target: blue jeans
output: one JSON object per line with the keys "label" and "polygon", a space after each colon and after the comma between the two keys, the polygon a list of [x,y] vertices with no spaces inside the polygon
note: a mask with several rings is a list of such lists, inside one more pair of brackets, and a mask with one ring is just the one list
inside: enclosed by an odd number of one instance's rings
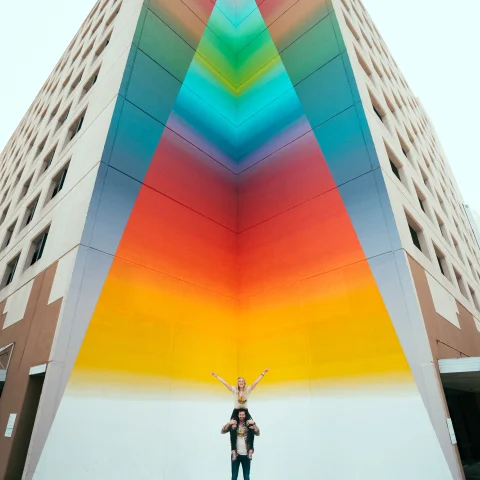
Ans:
{"label": "blue jeans", "polygon": [[250,469],[251,461],[247,455],[237,455],[236,461],[232,461],[232,480],[237,480],[239,472],[240,464],[242,465],[243,476],[244,480],[250,480]]}

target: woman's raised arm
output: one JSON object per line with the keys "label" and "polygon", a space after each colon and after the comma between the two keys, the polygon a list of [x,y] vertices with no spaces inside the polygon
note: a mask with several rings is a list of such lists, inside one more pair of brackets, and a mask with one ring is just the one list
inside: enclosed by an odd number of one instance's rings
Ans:
{"label": "woman's raised arm", "polygon": [[265,369],[257,379],[252,383],[251,388],[253,390],[263,378],[264,377],[267,372],[268,374],[269,368]]}
{"label": "woman's raised arm", "polygon": [[212,372],[212,375],[218,379],[229,391],[233,391],[232,390],[233,387],[230,385],[217,374],[214,372]]}

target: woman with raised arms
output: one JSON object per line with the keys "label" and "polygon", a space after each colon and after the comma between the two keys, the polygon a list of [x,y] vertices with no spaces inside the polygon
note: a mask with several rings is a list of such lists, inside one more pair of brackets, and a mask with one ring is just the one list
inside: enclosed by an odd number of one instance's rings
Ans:
{"label": "woman with raised arms", "polygon": [[[246,385],[245,377],[238,377],[236,386],[231,385],[214,372],[211,374],[218,379],[233,395],[234,407],[231,417],[231,422],[232,424],[231,435],[232,461],[236,459],[236,438],[235,431],[238,424],[238,409],[246,409],[246,422],[249,427],[253,426],[255,423],[249,411],[249,398],[252,391],[269,371],[267,367],[260,375],[250,386]],[[248,443],[249,447],[248,456],[251,461],[253,453],[254,434],[253,430],[249,429]]]}

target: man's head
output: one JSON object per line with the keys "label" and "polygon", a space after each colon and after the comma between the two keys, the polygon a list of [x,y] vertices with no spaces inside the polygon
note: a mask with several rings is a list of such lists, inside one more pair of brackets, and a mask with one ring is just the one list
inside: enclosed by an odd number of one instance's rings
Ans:
{"label": "man's head", "polygon": [[244,409],[239,409],[238,412],[238,418],[240,423],[244,423],[246,418],[246,410]]}

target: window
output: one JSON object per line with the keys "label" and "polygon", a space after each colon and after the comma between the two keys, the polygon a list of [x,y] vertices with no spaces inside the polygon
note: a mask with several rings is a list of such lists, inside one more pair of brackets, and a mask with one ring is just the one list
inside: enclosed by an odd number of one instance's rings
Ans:
{"label": "window", "polygon": [[71,88],[71,92],[78,86],[81,81],[83,74],[83,70],[75,79],[72,83]]}
{"label": "window", "polygon": [[40,155],[43,150],[45,147],[47,140],[48,134],[42,141],[38,147],[36,156]]}
{"label": "window", "polygon": [[92,35],[94,35],[100,26],[103,21],[103,16],[102,16],[95,25],[92,30]]}
{"label": "window", "polygon": [[409,224],[410,233],[414,244],[421,252],[422,250],[422,248],[420,242],[419,233],[415,228],[410,225]]}
{"label": "window", "polygon": [[402,151],[406,158],[410,160],[409,149],[406,143],[399,134],[398,137],[399,141]]}
{"label": "window", "polygon": [[27,207],[25,214],[24,221],[24,226],[27,226],[32,220],[34,216],[37,205],[39,200],[39,196],[37,196]]}
{"label": "window", "polygon": [[463,261],[463,259],[459,245],[456,239],[452,235],[453,246],[454,244],[455,249],[460,260]]}
{"label": "window", "polygon": [[43,162],[42,168],[42,172],[45,172],[50,166],[52,162],[55,155],[55,150],[56,152],[57,145],[55,145],[53,149],[48,153]]}
{"label": "window", "polygon": [[115,9],[115,10],[110,16],[107,20],[106,22],[106,26],[109,26],[114,20],[118,14],[120,10],[120,6]]}
{"label": "window", "polygon": [[471,286],[469,286],[470,295],[472,299],[472,301],[474,305],[477,310],[480,310],[479,304],[476,296],[475,292]]}
{"label": "window", "polygon": [[8,206],[4,208],[0,217],[0,226],[4,222],[7,216],[10,205],[10,203]]}
{"label": "window", "polygon": [[68,117],[70,111],[71,105],[62,113],[62,114],[60,118],[59,119],[57,126],[57,130],[64,124]]}
{"label": "window", "polygon": [[60,104],[60,102],[59,102],[52,111],[51,114],[52,117],[55,117],[57,114],[59,110]]}
{"label": "window", "polygon": [[393,172],[397,178],[401,181],[401,179],[400,175],[399,170],[395,164],[389,159],[390,165]]}
{"label": "window", "polygon": [[16,270],[19,261],[20,255],[18,255],[7,264],[6,268],[2,282],[2,288],[12,283]]}
{"label": "window", "polygon": [[52,199],[62,190],[68,170],[69,165],[68,164],[53,178],[52,183],[52,189],[53,187],[52,193],[50,198]]}
{"label": "window", "polygon": [[450,243],[445,225],[443,221],[435,211],[435,217],[437,221],[437,223],[443,237],[447,242],[448,243]]}
{"label": "window", "polygon": [[31,257],[30,261],[26,263],[29,267],[33,265],[41,259],[43,254],[49,231],[49,227],[39,235],[33,240],[30,251]]}
{"label": "window", "polygon": [[[372,64],[376,72],[380,79],[381,78],[383,77],[383,73],[382,71],[376,62],[372,59]],[[364,37],[367,41],[368,44],[369,42],[366,36]],[[370,46],[371,48],[371,45]]]}
{"label": "window", "polygon": [[6,379],[6,377],[14,347],[13,343],[9,344],[0,348],[0,397],[1,397],[4,386]]}
{"label": "window", "polygon": [[360,35],[357,31],[356,29],[351,22],[349,17],[346,15],[344,15],[345,21],[347,25],[347,26],[356,40],[359,42],[360,42]]}
{"label": "window", "polygon": [[70,127],[68,135],[69,141],[73,139],[81,129],[85,118],[86,111],[84,111],[73,123]]}
{"label": "window", "polygon": [[415,245],[415,247],[427,256],[428,249],[427,248],[424,241],[424,237],[422,229],[418,223],[405,211],[408,225],[413,244]]}
{"label": "window", "polygon": [[463,296],[467,298],[467,294],[464,282],[463,283],[463,279],[460,273],[453,267],[454,272],[457,283],[461,293],[462,293]]}
{"label": "window", "polygon": [[442,274],[443,275],[447,278],[449,278],[448,272],[448,268],[446,263],[445,256],[435,244],[434,243],[434,248],[435,254],[439,268]]}
{"label": "window", "polygon": [[390,165],[391,169],[395,175],[402,183],[404,182],[403,173],[403,166],[401,162],[399,161],[397,157],[393,152],[389,145],[385,143],[385,146]]}
{"label": "window", "polygon": [[111,35],[111,31],[110,33],[102,42],[98,49],[96,50],[95,54],[95,58],[98,58],[103,52],[110,42]]}
{"label": "window", "polygon": [[91,42],[93,43],[91,43],[83,54],[82,57],[82,63],[85,60],[93,49],[94,43],[94,41]]}
{"label": "window", "polygon": [[79,48],[78,50],[73,57],[71,61],[71,65],[75,64],[75,63],[78,58],[80,54],[81,49]]}
{"label": "window", "polygon": [[7,230],[3,241],[2,250],[7,247],[10,243],[14,233],[17,221],[15,220],[10,226]]}
{"label": "window", "polygon": [[370,78],[372,72],[370,68],[365,60],[358,50],[355,47],[355,50],[357,57],[359,63],[366,75]]}
{"label": "window", "polygon": [[445,214],[448,215],[448,212],[446,207],[444,201],[443,197],[437,192],[437,195],[439,202],[440,205]]}
{"label": "window", "polygon": [[85,84],[83,88],[82,94],[82,98],[88,93],[95,84],[97,82],[100,70],[100,66],[96,71],[89,79]]}
{"label": "window", "polygon": [[380,120],[383,124],[384,122],[385,113],[384,111],[380,105],[380,104],[373,94],[369,92],[373,110],[376,115]]}
{"label": "window", "polygon": [[390,113],[394,113],[396,109],[393,103],[385,93],[384,94],[385,100],[389,109],[392,112]]}
{"label": "window", "polygon": [[70,81],[72,74],[72,73],[71,71],[65,80],[64,79],[63,85],[62,83],[63,88],[67,88],[66,87]]}
{"label": "window", "polygon": [[425,196],[414,182],[414,186],[418,201],[421,208],[424,213],[427,213],[426,206],[426,198]]}
{"label": "window", "polygon": [[480,279],[476,278],[476,274],[472,263],[469,259],[468,261],[469,267],[472,273],[472,275],[474,279],[478,280]]}
{"label": "window", "polygon": [[20,200],[21,199],[27,194],[31,184],[32,183],[33,175],[31,175],[29,179],[24,183],[20,196]]}
{"label": "window", "polygon": [[[24,169],[23,169],[17,174],[16,181],[16,185],[20,184],[21,178],[23,174]],[[18,162],[17,165],[18,167]]]}

